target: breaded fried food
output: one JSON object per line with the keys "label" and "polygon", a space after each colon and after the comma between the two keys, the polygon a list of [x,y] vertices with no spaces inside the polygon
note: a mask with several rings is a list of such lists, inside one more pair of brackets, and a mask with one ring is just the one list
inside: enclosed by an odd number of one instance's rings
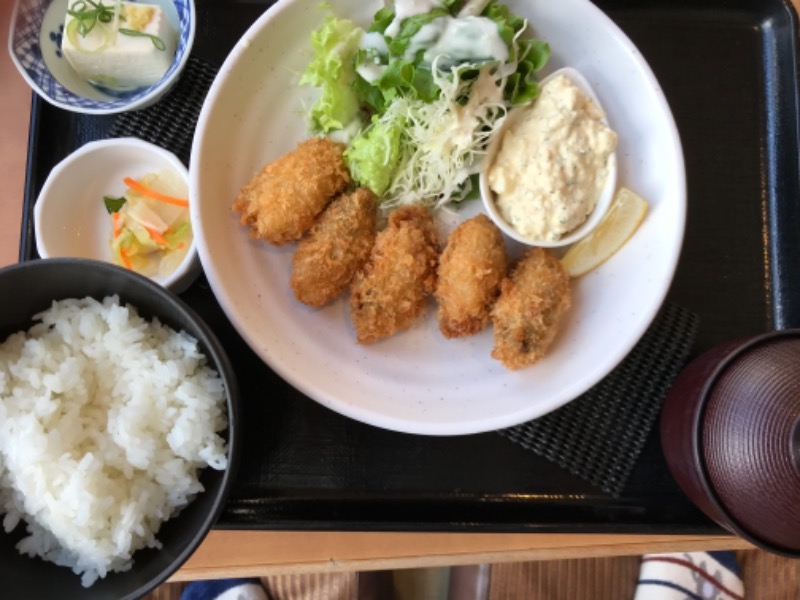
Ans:
{"label": "breaded fried food", "polygon": [[543,357],[554,339],[563,316],[571,305],[570,279],[559,260],[542,248],[534,248],[527,251],[513,268],[511,274],[502,281],[500,295],[492,311],[492,318],[494,330],[494,346],[491,356],[500,361],[509,369],[516,370],[534,364]]}
{"label": "breaded fried food", "polygon": [[472,335],[484,329],[488,323],[491,310],[500,292],[500,285],[507,272],[507,254],[502,234],[497,226],[483,213],[459,224],[448,238],[447,244],[440,258],[435,296],[438,302],[437,317],[440,330],[445,337],[452,338]]}
{"label": "breaded fried food", "polygon": [[233,204],[233,210],[241,213],[241,223],[249,227],[251,237],[259,238],[278,246],[299,239],[313,224],[315,219],[335,196],[346,188],[351,179],[343,159],[344,145],[323,137],[313,137],[298,144],[295,149],[268,164],[241,189]]}
{"label": "breaded fried food", "polygon": [[292,262],[291,285],[297,299],[310,306],[321,307],[335,300],[345,292],[357,270],[366,262],[375,240],[376,230],[376,197],[368,188],[358,188],[351,192],[345,192],[332,201],[321,214],[309,232],[298,244]]}
{"label": "breaded fried food", "polygon": [[351,287],[351,316],[358,342],[365,344],[372,343],[409,327],[424,312],[426,299],[435,289],[437,264],[439,251],[437,235],[430,210],[421,206],[405,206],[395,210],[389,215],[387,227],[378,233],[368,261],[357,273]]}

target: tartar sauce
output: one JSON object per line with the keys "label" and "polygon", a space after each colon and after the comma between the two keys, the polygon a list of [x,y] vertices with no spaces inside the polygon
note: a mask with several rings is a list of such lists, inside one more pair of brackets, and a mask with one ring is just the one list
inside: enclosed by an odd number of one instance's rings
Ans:
{"label": "tartar sauce", "polygon": [[488,171],[489,188],[496,193],[495,202],[501,215],[520,234],[533,239],[555,241],[584,222],[593,209],[609,175],[608,162],[617,145],[617,135],[605,122],[605,114],[597,104],[565,75],[560,75],[544,84],[534,104],[517,117],[516,126],[508,129],[504,135],[495,161]]}

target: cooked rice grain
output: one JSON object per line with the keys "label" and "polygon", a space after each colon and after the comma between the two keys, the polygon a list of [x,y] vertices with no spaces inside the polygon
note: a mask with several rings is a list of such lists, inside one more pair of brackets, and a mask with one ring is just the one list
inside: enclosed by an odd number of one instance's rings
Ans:
{"label": "cooked rice grain", "polygon": [[223,380],[208,365],[194,338],[155,321],[145,321],[132,306],[121,305],[115,295],[100,302],[90,298],[59,301],[35,317],[38,322],[27,332],[15,333],[0,345],[0,513],[7,533],[24,520],[29,535],[17,545],[20,552],[72,568],[86,587],[109,572],[130,570],[134,551],[146,547],[161,547],[156,535],[162,523],[188,504],[203,488],[198,478],[200,468],[225,469],[227,465],[226,442],[216,433],[228,427]]}

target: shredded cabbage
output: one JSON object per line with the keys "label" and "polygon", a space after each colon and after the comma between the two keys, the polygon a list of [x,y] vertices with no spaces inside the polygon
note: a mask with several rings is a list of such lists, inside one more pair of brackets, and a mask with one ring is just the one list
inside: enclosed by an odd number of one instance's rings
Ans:
{"label": "shredded cabbage", "polygon": [[[437,208],[451,201],[460,202],[469,196],[472,190],[471,176],[477,173],[489,140],[505,119],[507,110],[503,98],[503,89],[489,67],[483,67],[474,81],[464,81],[456,69],[451,77],[442,76],[434,69],[434,77],[441,90],[439,98],[429,103],[413,98],[399,98],[389,106],[381,119],[395,120],[400,114],[405,116],[400,158],[390,185],[384,195],[383,205],[388,208],[406,204],[422,203]],[[468,89],[470,98],[464,105],[459,101]]]}

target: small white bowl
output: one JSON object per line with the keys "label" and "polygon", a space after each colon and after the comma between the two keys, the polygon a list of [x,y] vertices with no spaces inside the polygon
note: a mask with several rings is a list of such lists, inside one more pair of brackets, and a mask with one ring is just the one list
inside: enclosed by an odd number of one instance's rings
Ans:
{"label": "small white bowl", "polygon": [[[582,224],[555,241],[535,239],[524,236],[507,222],[498,209],[495,202],[495,194],[491,189],[488,182],[488,173],[502,144],[503,136],[509,128],[514,127],[520,116],[530,106],[526,106],[510,111],[505,121],[489,145],[480,173],[479,183],[482,200],[489,216],[508,237],[526,245],[553,248],[568,246],[589,234],[599,223],[607,211],[613,199],[616,188],[617,176],[617,168],[616,151],[610,155],[608,161],[608,178],[593,210]],[[554,72],[541,81],[542,87],[550,80],[560,75],[566,75],[575,85],[581,89],[602,109],[602,105],[588,82],[578,70],[567,66]]]}
{"label": "small white bowl", "polygon": [[[174,154],[157,146],[136,138],[115,138],[86,143],[53,168],[46,180],[34,206],[34,226],[37,249],[41,258],[86,258],[111,262],[110,240],[112,235],[112,223],[103,203],[103,196],[122,196],[126,187],[122,179],[126,177],[138,178],[150,173],[172,168],[189,184],[188,170]],[[196,246],[194,234],[189,249],[183,261],[173,273],[166,277],[154,276],[150,278],[175,293],[182,293],[195,280],[202,270]]]}
{"label": "small white bowl", "polygon": [[68,0],[17,0],[11,19],[8,49],[13,62],[22,76],[34,91],[49,103],[66,110],[86,114],[110,114],[144,108],[153,104],[166,94],[176,83],[188,59],[195,37],[195,9],[194,0],[146,0],[162,7],[171,24],[179,34],[177,49],[171,66],[160,80],[153,85],[126,92],[112,94],[107,91],[102,91],[77,75],[62,53],[63,26],[67,8]]}

